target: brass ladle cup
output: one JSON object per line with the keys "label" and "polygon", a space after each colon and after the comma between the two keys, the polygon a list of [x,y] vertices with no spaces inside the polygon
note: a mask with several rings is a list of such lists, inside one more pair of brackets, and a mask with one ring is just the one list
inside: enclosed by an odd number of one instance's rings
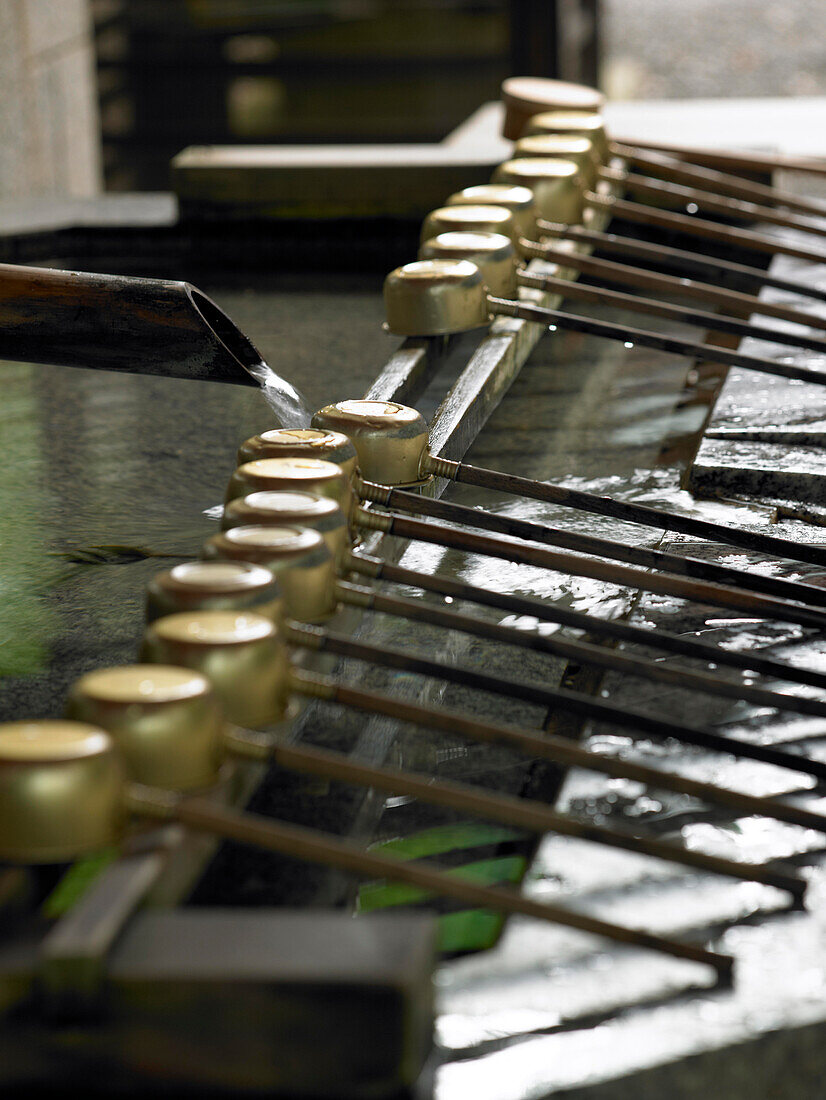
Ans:
{"label": "brass ladle cup", "polygon": [[[284,725],[275,733],[257,733],[227,724],[215,713],[214,698],[200,673],[162,665],[140,665],[94,671],[76,682],[69,695],[68,714],[99,726],[111,734],[125,759],[131,779],[148,785],[169,787],[196,780],[200,788],[216,784],[225,756],[275,761],[286,768],[405,795],[534,831],[553,831],[751,881],[760,881],[785,890],[801,901],[805,882],[779,868],[751,867],[686,849],[672,842],[636,837],[625,831],[588,825],[529,800],[503,796],[474,787],[405,771],[359,763],[345,754],[286,742]],[[286,720],[285,695],[272,698],[268,726]],[[168,631],[162,626],[159,635],[149,630],[147,650],[169,645]],[[224,623],[218,646],[233,650],[226,660],[239,659],[240,650],[228,639]],[[226,693],[227,677],[221,693],[227,707],[237,708],[237,695]],[[305,672],[296,682],[299,692],[306,692],[309,681]],[[214,613],[195,619],[202,629],[214,620]],[[172,697],[170,683],[175,682],[179,697],[186,688],[186,699]],[[249,667],[238,662],[239,675],[246,678]],[[247,682],[247,689],[257,693],[257,686]],[[285,666],[279,658],[278,667],[282,673]]]}
{"label": "brass ladle cup", "polygon": [[[188,666],[141,665],[90,673],[75,684],[68,703],[69,714],[106,723],[111,735],[87,721],[42,724],[38,736],[26,738],[10,727],[0,727],[0,855],[22,862],[38,857],[66,859],[121,839],[125,810],[176,820],[200,830],[358,873],[407,882],[466,903],[559,923],[710,965],[725,980],[731,975],[731,959],[700,948],[532,901],[510,889],[478,886],[421,863],[415,864],[367,852],[349,840],[232,811],[198,798],[181,798],[143,786],[125,795],[124,760],[136,779],[180,783],[186,776],[195,784],[210,776],[217,781],[223,750],[258,759],[278,758],[279,748],[242,730],[225,728],[218,706],[236,720],[252,717],[247,698],[252,692],[260,703],[259,724],[275,722],[284,715],[285,692],[272,690],[276,682],[312,694],[327,690],[326,681],[289,672],[286,651],[275,624],[259,615],[211,611],[195,615],[174,615],[157,621],[146,631],[145,655],[186,657]],[[337,755],[283,747],[284,761],[331,774],[364,782],[366,774],[356,765],[351,773]],[[84,798],[88,806],[70,837],[64,837],[57,858],[55,844],[71,808]],[[11,844],[12,816],[24,801],[39,810],[39,818],[18,825]],[[72,779],[59,797],[43,792],[44,784],[59,777]],[[47,728],[68,731],[59,761]],[[10,758],[24,767],[16,779],[3,764]],[[777,881],[799,893],[801,885],[782,875]],[[67,767],[79,758],[86,763],[71,776]],[[199,670],[207,668],[215,678],[210,686]],[[265,653],[273,664],[267,672],[261,665]],[[203,712],[209,714],[209,734],[204,734]],[[47,757],[52,770],[36,769]],[[90,800],[92,782],[96,784],[96,799]]]}
{"label": "brass ladle cup", "polygon": [[[317,423],[328,417],[357,436],[366,467],[385,484],[356,478],[355,486],[361,496],[388,506],[450,521],[450,528],[356,507],[349,516],[354,529],[369,529],[389,523],[405,525],[405,537],[453,545],[519,561],[528,551],[521,540],[544,541],[588,554],[615,558],[682,576],[660,577],[664,585],[680,585],[681,594],[699,594],[699,590],[686,590],[684,576],[714,581],[717,598],[723,594],[722,584],[734,598],[732,588],[766,592],[785,601],[816,601],[818,590],[793,582],[758,577],[693,559],[551,528],[538,524],[471,510],[385,485],[387,474],[406,480],[421,469],[419,455],[427,440],[427,427],[415,411],[395,403],[356,401],[329,406],[317,415]],[[652,632],[574,613],[570,622],[566,612],[547,602],[511,597],[461,583],[458,598],[495,606],[515,614],[549,618],[591,633],[628,640],[710,662],[760,672],[774,679],[785,679],[824,689],[826,679],[814,670],[794,668],[773,660],[752,656],[747,663],[742,655],[661,632]],[[560,637],[540,639],[503,627],[504,641],[530,648],[548,647],[548,652],[604,665],[622,663],[626,673],[662,681],[671,670],[697,690],[746,699],[754,691],[753,703],[784,708],[813,707],[812,713],[822,713],[820,701],[771,692],[727,680],[632,657],[599,647],[580,651],[583,643],[571,643],[572,651],[562,654]],[[384,575],[401,583],[441,591],[447,580],[351,554],[345,517],[331,512],[326,521],[339,527],[324,534],[334,551],[340,577],[353,570],[371,577]],[[226,508],[224,526],[232,526],[251,521],[259,525],[282,525],[286,522],[304,523],[291,503],[297,498],[282,470],[277,481],[282,489],[233,500]],[[331,429],[317,428],[308,453],[335,459],[345,436]],[[599,569],[602,579],[619,579],[600,572],[614,567],[567,556],[555,564],[564,571]],[[511,539],[492,539],[461,532],[453,525],[459,523],[508,533]],[[277,452],[282,435],[287,446],[296,447],[289,429],[268,432],[267,453]],[[338,597],[344,603],[362,601],[365,594],[339,582]],[[247,460],[260,444],[257,436],[243,444],[238,457]],[[464,616],[458,628],[480,633],[483,621]],[[623,576],[626,581],[646,584],[651,574]],[[425,614],[421,604],[404,609],[407,616]],[[249,474],[234,484],[238,492],[250,487]],[[535,558],[531,550],[531,563],[552,567],[550,560]],[[262,546],[257,561],[266,564],[267,546]],[[293,483],[298,490],[305,482],[306,470]],[[329,452],[320,445],[324,439],[333,440]],[[801,609],[804,618],[822,613]],[[165,604],[158,604],[152,614],[162,614]],[[337,492],[342,498],[345,491],[341,477]],[[325,457],[318,467],[326,471],[330,468]],[[341,474],[353,468],[349,458]],[[783,614],[796,614],[784,604]],[[324,497],[324,506],[331,509],[331,500]],[[348,439],[348,446],[355,456],[355,449]],[[745,598],[738,590],[737,600]]]}

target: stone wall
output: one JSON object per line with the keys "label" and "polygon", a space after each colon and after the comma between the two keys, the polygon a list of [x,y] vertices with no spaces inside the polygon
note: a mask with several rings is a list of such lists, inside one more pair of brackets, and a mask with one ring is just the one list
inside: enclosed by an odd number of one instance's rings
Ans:
{"label": "stone wall", "polygon": [[1,0],[0,15],[0,201],[54,195],[89,196],[101,190],[100,144],[92,29],[88,0]]}

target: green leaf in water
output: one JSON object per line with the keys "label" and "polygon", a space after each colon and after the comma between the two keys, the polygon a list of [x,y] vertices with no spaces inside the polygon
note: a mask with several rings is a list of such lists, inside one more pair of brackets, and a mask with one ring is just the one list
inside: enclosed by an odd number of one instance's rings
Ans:
{"label": "green leaf in water", "polygon": [[501,932],[505,919],[502,914],[482,909],[472,909],[442,915],[437,922],[437,950],[443,954],[485,950],[493,946]]}
{"label": "green leaf in water", "polygon": [[[477,848],[487,845],[523,839],[526,834],[514,829],[488,823],[460,823],[440,826],[411,835],[372,845],[371,850],[378,850],[399,859],[408,860]],[[501,932],[505,917],[501,914],[482,909],[468,909],[441,915],[437,921],[437,949],[444,954],[485,950],[493,946]],[[528,867],[526,861],[520,857],[503,857],[466,865],[448,872],[490,885],[499,882],[519,883]],[[358,911],[363,912],[426,900],[427,892],[399,884],[374,882],[364,885],[359,892]]]}
{"label": "green leaf in water", "polygon": [[42,912],[48,919],[55,919],[67,913],[79,900],[97,878],[118,856],[118,849],[108,849],[94,855],[83,858],[71,866],[42,904]]}
{"label": "green leaf in water", "polygon": [[[518,883],[524,874],[527,860],[520,856],[508,856],[470,863],[463,866],[448,869],[444,873],[448,876],[484,885],[491,885],[505,882]],[[357,903],[359,912],[368,912],[374,910],[418,903],[434,896],[431,891],[405,883],[381,882],[371,882],[360,886]]]}
{"label": "green leaf in water", "polygon": [[421,858],[493,844],[524,839],[526,834],[512,828],[487,823],[460,823],[440,826],[410,835],[371,845],[371,849],[404,860]]}

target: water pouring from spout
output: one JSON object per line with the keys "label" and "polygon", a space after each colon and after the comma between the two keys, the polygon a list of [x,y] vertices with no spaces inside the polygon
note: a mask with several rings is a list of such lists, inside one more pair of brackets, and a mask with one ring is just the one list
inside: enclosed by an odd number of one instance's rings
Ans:
{"label": "water pouring from spout", "polygon": [[0,359],[259,386],[281,427],[308,427],[311,415],[300,393],[273,370],[252,343],[210,297],[187,282],[127,277],[0,264]]}

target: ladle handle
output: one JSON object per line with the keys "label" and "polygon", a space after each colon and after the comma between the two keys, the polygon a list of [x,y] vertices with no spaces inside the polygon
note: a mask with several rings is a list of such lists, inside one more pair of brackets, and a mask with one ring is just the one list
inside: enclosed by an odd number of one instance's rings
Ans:
{"label": "ladle handle", "polygon": [[520,271],[516,277],[519,285],[556,293],[565,298],[601,305],[621,307],[630,311],[662,317],[713,332],[720,332],[818,351],[822,354],[826,353],[826,340],[810,333],[792,332],[704,310],[700,310],[647,297],[528,271]]}
{"label": "ladle handle", "polygon": [[675,957],[705,964],[713,968],[721,981],[730,981],[733,965],[733,958],[693,945],[675,941],[643,931],[628,928],[549,904],[536,902],[508,888],[481,885],[440,870],[420,861],[408,862],[367,851],[350,840],[322,833],[318,831],[220,807],[201,798],[188,798],[177,803],[174,816],[187,827],[282,854],[289,857],[328,866],[359,875],[405,883],[430,893],[452,898],[465,904],[509,914],[517,914],[573,928],[619,942],[660,952]]}
{"label": "ladle handle", "polygon": [[[484,555],[565,574],[584,577],[622,586],[726,608],[749,614],[791,622],[821,630],[826,629],[826,610],[815,609],[732,587],[695,580],[660,571],[654,572],[592,557],[557,551],[525,542],[517,544],[513,540],[406,517],[393,512],[379,512],[358,507],[353,514],[354,525],[367,530],[377,530],[403,538],[427,542],[457,550]],[[509,483],[527,480],[483,470],[492,476],[490,481],[461,476],[455,480],[504,491]],[[542,500],[543,483],[534,483],[522,495]]]}
{"label": "ladle handle", "polygon": [[815,215],[826,215],[826,205],[821,201],[781,190],[770,185],[759,183],[744,177],[670,158],[662,153],[647,152],[641,148],[610,142],[610,154],[623,158],[628,164],[645,169],[647,175],[703,188],[710,191],[740,199],[768,204]]}
{"label": "ladle handle", "polygon": [[[311,746],[274,743],[245,731],[236,733],[230,748],[256,759],[270,759],[286,769],[354,785],[375,788],[394,795],[403,795],[541,834],[552,831],[602,845],[643,854],[746,881],[756,881],[790,893],[798,902],[803,900],[808,882],[782,868],[764,864],[743,864],[655,837],[638,837],[629,832],[576,820],[534,800],[492,793],[478,787],[404,770],[367,764],[353,760],[345,754]],[[300,632],[318,633],[317,628],[301,626]]]}
{"label": "ladle handle", "polygon": [[803,248],[779,237],[770,236],[692,216],[658,209],[651,206],[592,192],[585,192],[586,206],[608,210],[615,216],[630,221],[672,230],[734,246],[771,255],[780,254],[815,263],[826,262],[826,252]]}
{"label": "ladle handle", "polygon": [[262,355],[213,301],[189,283],[0,264],[0,359],[134,373],[258,385],[247,370],[260,364]]}
{"label": "ladle handle", "polygon": [[[553,622],[582,631],[590,637],[618,640],[695,659],[764,675],[774,679],[804,684],[821,689],[826,688],[826,674],[816,669],[788,665],[778,660],[762,657],[751,650],[744,653],[728,650],[685,636],[638,626],[618,620],[605,619],[532,597],[500,593],[437,573],[422,573],[360,553],[348,555],[348,570],[374,580],[385,579],[391,582],[424,589],[452,599],[495,608],[506,613],[542,622]],[[518,630],[521,646],[551,653],[545,644],[552,638],[559,639],[559,633],[534,633]],[[417,608],[428,606],[433,613],[436,608],[417,600],[406,600]],[[358,597],[369,602],[375,598],[372,590],[364,589],[368,595]],[[600,645],[600,651],[615,653],[614,649]],[[590,655],[576,659],[589,661],[594,655]],[[485,620],[487,630],[496,625]],[[661,670],[667,662],[657,662]],[[382,602],[390,598],[382,594]]]}
{"label": "ladle handle", "polygon": [[[621,182],[626,192],[659,201],[671,200],[671,206],[679,210],[692,202],[703,214],[720,215],[749,222],[756,222],[788,228],[798,229],[816,237],[826,236],[826,229],[815,221],[795,214],[780,211],[752,200],[719,195],[701,188],[676,182],[655,180],[633,172],[621,173]],[[600,170],[600,178],[613,181],[615,177],[612,170]]]}
{"label": "ladle handle", "polygon": [[617,136],[616,144],[670,155],[694,165],[725,169],[734,173],[769,173],[781,170],[826,175],[826,159],[815,157],[797,157],[779,154],[686,146],[678,144],[627,139]]}
{"label": "ladle handle", "polygon": [[619,779],[629,779],[657,789],[673,791],[731,810],[740,815],[757,815],[826,833],[826,816],[805,806],[788,803],[777,798],[752,795],[679,774],[587,749],[561,736],[534,732],[515,726],[486,722],[457,711],[427,707],[379,693],[346,686],[325,677],[312,676],[295,669],[292,674],[296,689],[313,696],[370,713],[384,715],[392,719],[431,728],[475,742],[506,745],[530,757],[547,760],[565,767],[580,767]]}
{"label": "ladle handle", "polygon": [[[779,278],[761,268],[735,262],[717,255],[675,248],[660,243],[654,244],[635,238],[537,219],[537,232],[540,237],[578,241],[599,246],[599,251],[619,255],[625,260],[630,257],[700,274],[707,279],[709,274],[723,271],[752,286],[769,286],[788,291],[796,295],[821,301],[826,300],[826,289],[817,288],[810,280],[805,282]],[[822,329],[826,328],[826,319],[798,310],[789,309],[781,305],[735,291],[719,291],[727,296],[727,304],[746,313],[759,313]],[[713,302],[718,298],[717,289],[712,284],[690,282],[690,296]],[[580,254],[566,253],[566,266],[575,266],[571,260]],[[677,277],[670,285],[676,292],[681,280]],[[632,268],[635,273],[647,274],[647,268]],[[639,282],[635,284],[657,289],[654,284]],[[609,280],[613,282],[630,282],[628,278]],[[520,242],[520,249],[524,251],[524,242]]]}
{"label": "ladle handle", "polygon": [[696,359],[749,369],[794,380],[826,386],[826,372],[798,367],[789,364],[729,350],[676,337],[665,336],[651,331],[611,323],[530,304],[489,296],[488,300],[492,313],[617,341]]}

